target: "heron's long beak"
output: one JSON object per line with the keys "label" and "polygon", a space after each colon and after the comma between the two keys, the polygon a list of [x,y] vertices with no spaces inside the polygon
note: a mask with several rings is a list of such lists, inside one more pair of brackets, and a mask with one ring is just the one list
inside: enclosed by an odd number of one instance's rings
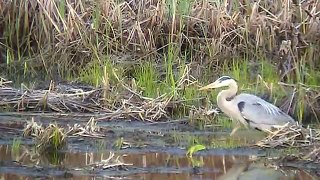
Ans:
{"label": "heron's long beak", "polygon": [[205,90],[210,89],[217,88],[217,84],[219,83],[215,82],[210,84],[209,84],[199,89],[200,90]]}

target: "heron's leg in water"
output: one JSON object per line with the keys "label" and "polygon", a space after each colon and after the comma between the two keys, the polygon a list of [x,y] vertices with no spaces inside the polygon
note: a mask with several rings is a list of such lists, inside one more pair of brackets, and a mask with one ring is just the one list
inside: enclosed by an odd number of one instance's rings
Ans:
{"label": "heron's leg in water", "polygon": [[234,124],[235,126],[230,134],[230,136],[233,136],[236,132],[241,126],[239,122],[237,120]]}
{"label": "heron's leg in water", "polygon": [[233,136],[236,132],[241,126],[239,124],[238,126],[234,127],[231,133],[230,132],[230,136]]}

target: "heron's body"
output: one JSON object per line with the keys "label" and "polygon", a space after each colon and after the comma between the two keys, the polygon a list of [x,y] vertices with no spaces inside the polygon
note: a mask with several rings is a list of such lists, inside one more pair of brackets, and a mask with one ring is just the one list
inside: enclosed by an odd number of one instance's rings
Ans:
{"label": "heron's body", "polygon": [[[200,89],[201,90],[212,88],[216,88],[226,86],[230,87],[229,88],[220,92],[217,97],[217,103],[219,108],[234,121],[239,122],[246,126],[267,132],[271,130],[274,126],[283,125],[287,123],[294,123],[295,121],[287,114],[274,105],[254,95],[244,93],[237,95],[238,87],[236,81],[228,76],[223,76],[217,80],[213,83],[206,86]],[[231,135],[240,127],[238,126],[232,131]]]}

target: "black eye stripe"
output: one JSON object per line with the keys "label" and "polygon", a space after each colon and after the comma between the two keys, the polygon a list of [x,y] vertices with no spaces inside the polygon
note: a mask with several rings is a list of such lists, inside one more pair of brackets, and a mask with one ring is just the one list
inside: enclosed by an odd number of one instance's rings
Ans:
{"label": "black eye stripe", "polygon": [[223,76],[219,78],[219,82],[225,81],[226,80],[233,79],[231,77],[227,76]]}

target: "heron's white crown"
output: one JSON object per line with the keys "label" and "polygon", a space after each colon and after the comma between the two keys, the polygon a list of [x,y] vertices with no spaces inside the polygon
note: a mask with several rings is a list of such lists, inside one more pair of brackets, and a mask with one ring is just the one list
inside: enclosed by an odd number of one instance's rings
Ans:
{"label": "heron's white crown", "polygon": [[219,78],[214,82],[210,84],[199,89],[199,90],[203,90],[217,88],[228,86],[230,86],[232,84],[236,83],[236,80],[235,80],[229,76],[222,76]]}

